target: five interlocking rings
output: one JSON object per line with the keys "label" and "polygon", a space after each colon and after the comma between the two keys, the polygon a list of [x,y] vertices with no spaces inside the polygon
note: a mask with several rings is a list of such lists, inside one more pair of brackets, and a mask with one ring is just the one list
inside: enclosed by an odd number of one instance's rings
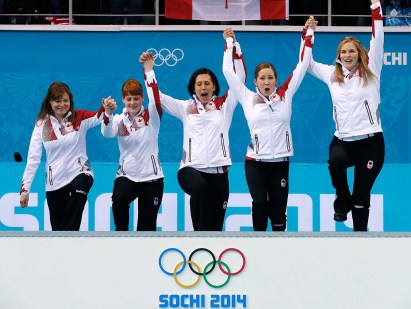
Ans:
{"label": "five interlocking rings", "polygon": [[[208,285],[213,288],[221,288],[228,284],[231,277],[237,275],[242,272],[246,264],[246,260],[244,255],[239,249],[233,248],[228,248],[222,251],[219,256],[217,261],[215,256],[209,249],[203,248],[199,248],[194,250],[190,255],[188,261],[182,251],[176,248],[168,248],[160,254],[158,263],[160,268],[165,274],[169,276],[173,276],[176,283],[180,286],[187,289],[196,286],[200,280],[201,276],[202,276],[207,284]],[[230,251],[234,251],[241,255],[242,261],[242,265],[239,270],[235,272],[231,272],[229,266],[224,262],[222,260],[223,255]],[[164,269],[162,262],[162,260],[166,254],[173,251],[181,255],[183,260],[176,265],[173,272],[169,272]],[[183,272],[187,264],[188,264],[192,272],[198,276],[194,283],[186,285],[181,283],[176,276]],[[227,277],[226,281],[219,285],[215,285],[210,282],[207,277],[214,269],[217,263],[222,273],[228,276]],[[207,264],[202,272],[199,265],[192,260],[193,256],[200,251],[204,251],[210,254],[213,260]],[[195,268],[194,270],[193,265]]]}
{"label": "five interlocking rings", "polygon": [[146,51],[152,53],[154,58],[154,65],[156,66],[160,66],[164,64],[164,63],[169,66],[175,66],[179,60],[180,62],[184,57],[184,53],[182,49],[178,48],[177,48],[172,51],[166,48],[163,48],[158,51],[154,48],[150,48]]}

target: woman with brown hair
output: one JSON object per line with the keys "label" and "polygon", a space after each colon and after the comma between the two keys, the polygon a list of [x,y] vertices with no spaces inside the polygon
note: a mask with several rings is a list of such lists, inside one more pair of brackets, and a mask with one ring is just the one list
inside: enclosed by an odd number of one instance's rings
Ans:
{"label": "woman with brown hair", "polygon": [[258,64],[254,72],[254,83],[256,87],[255,91],[248,89],[235,73],[231,64],[233,60],[232,53],[233,44],[229,32],[225,31],[224,36],[227,40],[227,48],[224,53],[223,66],[223,72],[231,90],[243,108],[250,132],[250,143],[248,144],[245,162],[245,171],[247,183],[252,199],[252,219],[254,231],[266,231],[270,218],[272,231],[286,231],[286,213],[289,189],[289,159],[294,153],[290,123],[291,119],[293,96],[297,91],[307,71],[311,58],[313,34],[316,26],[315,20],[312,16],[307,21],[303,31],[303,39],[300,45],[300,51],[297,64],[293,72],[283,84],[277,87],[278,80],[276,68],[269,61]]}
{"label": "woman with brown hair", "polygon": [[46,152],[46,196],[49,209],[51,226],[53,231],[76,231],[80,229],[81,220],[88,193],[93,183],[93,172],[86,151],[86,136],[87,130],[100,124],[104,108],[102,107],[96,112],[75,109],[73,95],[70,89],[64,82],[54,82],[50,86],[41,106],[34,128],[29,146],[27,164],[23,176],[20,194],[20,204],[23,208],[28,206],[30,188],[41,160],[43,145]]}
{"label": "woman with brown hair", "polygon": [[[179,171],[177,175],[179,183],[184,192],[190,195],[190,210],[194,231],[219,231],[223,229],[224,221],[229,195],[229,187],[228,168],[232,165],[229,144],[229,138],[228,134],[237,101],[230,88],[223,96],[219,96],[220,88],[217,77],[210,69],[201,68],[192,73],[187,88],[191,98],[187,100],[179,100],[160,92],[161,105],[164,111],[181,120],[183,124],[183,148]],[[239,43],[235,39],[234,32],[228,34],[233,37],[235,47],[232,51],[234,60],[234,67],[241,80],[245,81],[245,68]],[[143,53],[139,60],[143,62],[154,57],[149,53]],[[150,70],[145,70],[145,74],[154,74],[152,65]]]}

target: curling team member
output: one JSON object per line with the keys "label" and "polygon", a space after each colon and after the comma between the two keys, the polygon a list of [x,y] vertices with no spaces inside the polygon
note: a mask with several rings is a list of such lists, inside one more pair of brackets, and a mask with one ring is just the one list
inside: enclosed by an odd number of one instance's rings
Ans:
{"label": "curling team member", "polygon": [[[183,149],[178,176],[179,183],[184,192],[190,195],[190,208],[193,227],[195,231],[219,231],[223,229],[224,220],[229,194],[228,167],[232,165],[229,146],[229,130],[237,101],[231,90],[218,98],[220,87],[216,76],[212,71],[206,68],[197,69],[191,76],[188,85],[188,92],[192,98],[187,100],[178,100],[164,94],[160,94],[161,103],[164,110],[182,121],[184,130],[183,137]],[[235,69],[241,80],[245,81],[245,69],[239,43],[235,42],[233,52]]]}
{"label": "curling team member", "polygon": [[245,163],[245,172],[247,182],[252,199],[252,215],[253,227],[255,231],[267,231],[268,219],[271,219],[272,231],[286,231],[286,212],[289,188],[289,157],[293,155],[293,147],[290,123],[292,108],[292,99],[304,77],[311,59],[313,32],[316,26],[315,20],[311,17],[307,22],[303,34],[298,63],[292,74],[280,87],[276,87],[278,81],[276,70],[272,64],[267,62],[260,63],[256,68],[254,74],[255,92],[248,89],[244,83],[235,73],[232,67],[232,52],[233,44],[228,39],[223,62],[223,71],[230,88],[242,106],[250,130],[251,140],[248,146]]}
{"label": "curling team member", "polygon": [[41,106],[34,128],[29,146],[27,164],[24,172],[20,194],[20,201],[21,207],[27,207],[31,185],[41,160],[43,145],[46,151],[46,196],[49,209],[51,226],[53,231],[78,231],[80,227],[82,216],[88,193],[93,183],[93,172],[86,151],[86,136],[87,130],[100,124],[104,110],[102,106],[97,113],[83,110],[75,110],[72,92],[66,84],[61,82],[54,82],[50,86]]}
{"label": "curling team member", "polygon": [[121,114],[112,116],[113,109],[116,105],[111,97],[105,98],[103,104],[106,110],[102,126],[102,134],[106,137],[117,137],[120,153],[120,158],[112,195],[112,210],[116,231],[129,231],[129,209],[132,202],[138,197],[138,208],[137,231],[155,231],[157,224],[157,215],[162,201],[164,185],[163,179],[164,177],[159,157],[158,140],[162,110],[159,99],[159,93],[156,79],[153,69],[154,61],[152,57],[145,57],[141,55],[140,60],[145,70],[144,81],[149,100],[147,109],[143,105],[144,97],[142,85],[137,80],[129,79],[122,85],[122,100],[125,106]]}
{"label": "curling team member", "polygon": [[[308,71],[326,84],[330,90],[333,106],[333,118],[337,127],[329,148],[329,170],[333,186],[336,190],[336,198],[334,202],[334,221],[346,221],[348,212],[352,212],[354,231],[367,231],[369,214],[371,189],[383,166],[385,153],[385,147],[380,118],[380,80],[383,63],[384,39],[382,10],[380,2],[376,0],[371,0],[372,20],[372,33],[369,52],[358,39],[349,36],[342,39],[337,48],[335,65],[326,65],[312,61]],[[347,168],[354,166],[354,180],[352,194],[349,188],[347,178]]]}

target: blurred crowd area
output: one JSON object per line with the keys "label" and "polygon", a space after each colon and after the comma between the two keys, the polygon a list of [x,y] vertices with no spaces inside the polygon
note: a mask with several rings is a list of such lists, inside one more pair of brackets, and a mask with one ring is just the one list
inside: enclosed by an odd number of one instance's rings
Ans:
{"label": "blurred crowd area", "polygon": [[[70,11],[73,17],[71,23],[76,24],[99,25],[190,25],[206,24],[215,25],[221,22],[169,19],[164,17],[165,0],[72,0],[70,10],[68,0],[0,0],[0,24],[68,24]],[[289,0],[289,10],[290,16],[289,20],[249,21],[234,21],[229,23],[233,25],[303,25],[308,15],[314,15],[321,26],[369,26],[371,22],[369,5],[369,1],[357,0],[336,1],[324,0]],[[411,26],[411,0],[382,0],[385,25],[390,26]]]}

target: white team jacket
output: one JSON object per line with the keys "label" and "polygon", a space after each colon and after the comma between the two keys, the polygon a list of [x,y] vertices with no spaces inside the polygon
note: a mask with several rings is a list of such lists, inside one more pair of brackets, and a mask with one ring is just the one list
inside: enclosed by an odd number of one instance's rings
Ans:
{"label": "white team jacket", "polygon": [[[232,165],[229,144],[229,138],[228,134],[231,123],[234,110],[237,104],[237,100],[230,88],[225,95],[217,98],[213,97],[205,108],[196,98],[187,100],[178,100],[164,94],[160,93],[161,103],[164,110],[182,121],[184,130],[183,137],[183,151],[179,169],[188,166],[198,169],[204,169],[212,167],[227,167]],[[236,73],[243,82],[245,79],[245,67],[239,43],[235,42],[235,48],[231,50],[234,54],[234,62]]]}
{"label": "white team jacket", "polygon": [[[344,138],[367,134],[371,133],[382,132],[379,107],[380,103],[380,77],[383,64],[384,42],[383,22],[381,4],[378,2],[371,5],[372,13],[372,33],[368,55],[369,59],[369,67],[374,75],[374,79],[370,80],[367,86],[363,87],[359,70],[354,74],[352,78],[345,78],[344,83],[339,83],[335,81],[335,65],[326,65],[312,61],[309,68],[310,73],[327,84],[331,94],[333,105],[333,118],[335,122],[336,128],[334,135],[339,138]],[[349,72],[343,66],[344,74]]]}
{"label": "white team jacket", "polygon": [[242,106],[246,117],[251,136],[251,140],[247,149],[247,158],[258,160],[270,160],[283,157],[288,157],[293,155],[293,149],[292,136],[290,126],[290,122],[292,111],[292,99],[304,77],[311,59],[313,31],[308,28],[307,35],[303,34],[304,38],[301,43],[300,50],[299,61],[293,72],[286,81],[271,94],[268,101],[257,89],[257,93],[249,90],[233,71],[232,64],[232,45],[228,43],[228,47],[224,54],[223,65],[223,71],[230,88]]}
{"label": "white team jacket", "polygon": [[164,177],[159,157],[158,142],[158,137],[162,112],[159,97],[159,93],[154,71],[150,71],[145,73],[145,84],[149,100],[148,108],[146,109],[142,106],[140,111],[131,122],[125,107],[122,113],[114,116],[104,114],[104,118],[101,126],[101,130],[104,137],[117,137],[120,154],[119,167],[117,171],[116,177],[126,177],[135,182],[143,182],[158,179]]}
{"label": "white team jacket", "polygon": [[30,142],[26,168],[23,175],[22,184],[20,194],[25,195],[29,194],[33,180],[41,160],[43,144],[46,151],[46,191],[54,191],[68,184],[78,175],[82,173],[86,173],[94,176],[86,151],[86,136],[87,130],[100,124],[105,109],[101,107],[98,112],[93,112],[82,110],[76,110],[77,118],[76,123],[70,123],[67,120],[71,113],[66,116],[60,124],[55,117],[50,116],[35,125]]}

